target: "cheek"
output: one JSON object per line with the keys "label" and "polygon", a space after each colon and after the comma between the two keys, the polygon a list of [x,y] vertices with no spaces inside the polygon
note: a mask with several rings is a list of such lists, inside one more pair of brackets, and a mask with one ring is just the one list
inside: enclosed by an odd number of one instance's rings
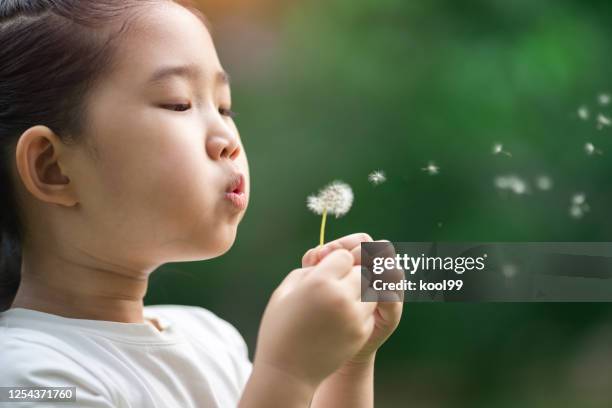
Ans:
{"label": "cheek", "polygon": [[139,240],[154,239],[157,243],[177,239],[194,225],[203,222],[214,216],[217,180],[212,165],[206,159],[202,144],[188,134],[178,135],[156,134],[150,132],[144,137],[126,137],[115,146],[111,143],[107,145],[103,155],[105,159],[99,175],[103,185],[102,189],[109,198],[105,205],[109,214],[122,221],[118,227],[124,230],[125,234]]}

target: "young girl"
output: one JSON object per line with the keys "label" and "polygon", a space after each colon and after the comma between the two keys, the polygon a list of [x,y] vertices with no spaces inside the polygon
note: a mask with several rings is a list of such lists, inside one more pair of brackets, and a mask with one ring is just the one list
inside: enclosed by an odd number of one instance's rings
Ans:
{"label": "young girl", "polygon": [[[231,246],[248,203],[249,173],[246,155],[232,117],[229,80],[218,59],[204,16],[186,2],[166,0],[1,0],[0,5],[0,162],[2,257],[0,273],[0,387],[76,387],[76,407],[368,407],[373,406],[373,371],[376,351],[397,326],[402,312],[402,302],[360,302],[360,242],[373,240],[366,234],[353,234],[307,252],[300,268],[289,273],[272,295],[261,322],[255,356],[251,365],[244,340],[233,326],[204,308],[175,305],[142,306],[150,273],[164,263],[210,259],[224,254]],[[59,402],[22,402],[20,406],[56,406]],[[4,393],[2,402],[23,401]]]}

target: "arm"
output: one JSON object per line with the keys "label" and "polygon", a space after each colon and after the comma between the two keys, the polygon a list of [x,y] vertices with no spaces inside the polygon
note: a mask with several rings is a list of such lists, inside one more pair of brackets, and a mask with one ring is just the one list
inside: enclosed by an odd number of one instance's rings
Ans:
{"label": "arm", "polygon": [[375,355],[369,360],[361,363],[356,363],[346,364],[339,369],[324,380],[318,388],[315,393],[311,407],[316,408],[334,407],[335,408],[372,408],[374,405],[374,390],[373,381],[374,377]]}
{"label": "arm", "polygon": [[314,387],[270,365],[255,364],[237,408],[307,408],[312,398]]}

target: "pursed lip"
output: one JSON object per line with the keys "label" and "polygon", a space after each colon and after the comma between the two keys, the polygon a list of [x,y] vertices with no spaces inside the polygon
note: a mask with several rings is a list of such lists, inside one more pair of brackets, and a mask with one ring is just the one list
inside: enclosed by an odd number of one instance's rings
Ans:
{"label": "pursed lip", "polygon": [[226,193],[233,193],[240,194],[245,192],[245,184],[244,175],[241,173],[235,173],[232,177],[227,189],[226,188]]}
{"label": "pursed lip", "polygon": [[240,173],[235,173],[232,179],[229,184],[227,189],[225,193],[225,198],[231,202],[235,208],[240,211],[244,211],[248,204],[248,200],[247,195],[245,191],[245,177]]}

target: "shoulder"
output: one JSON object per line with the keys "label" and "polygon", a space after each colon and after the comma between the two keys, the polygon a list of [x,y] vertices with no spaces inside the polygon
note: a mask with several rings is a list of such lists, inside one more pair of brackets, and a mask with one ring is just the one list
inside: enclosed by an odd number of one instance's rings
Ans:
{"label": "shoulder", "polygon": [[97,377],[90,369],[86,368],[87,361],[79,361],[83,356],[72,355],[68,350],[63,348],[56,338],[34,330],[22,329],[13,329],[9,330],[0,330],[0,368],[0,382],[3,386],[26,387],[77,387],[77,401],[81,406],[110,407],[112,399],[111,392]]}

